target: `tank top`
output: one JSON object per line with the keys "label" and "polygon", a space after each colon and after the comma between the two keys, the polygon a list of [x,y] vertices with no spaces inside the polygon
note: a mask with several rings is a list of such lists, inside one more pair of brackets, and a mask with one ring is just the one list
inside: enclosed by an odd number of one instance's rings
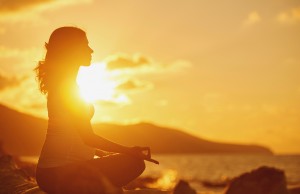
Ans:
{"label": "tank top", "polygon": [[[74,121],[74,116],[70,112],[59,96],[53,96],[49,93],[47,98],[48,118],[48,125],[46,137],[39,159],[38,164],[38,168],[48,168],[61,166],[70,163],[93,159],[94,157],[95,149],[86,145],[85,145],[76,129],[76,125]],[[89,117],[89,124],[92,117],[94,113],[94,109],[93,105],[80,102],[80,107],[77,102],[71,106],[78,106],[80,109],[80,115]]]}

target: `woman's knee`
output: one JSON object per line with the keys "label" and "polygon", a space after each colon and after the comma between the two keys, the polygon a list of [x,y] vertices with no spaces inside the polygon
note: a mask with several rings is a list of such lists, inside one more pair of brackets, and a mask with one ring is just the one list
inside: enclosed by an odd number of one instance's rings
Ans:
{"label": "woman's knee", "polygon": [[103,174],[116,186],[123,186],[127,184],[142,174],[145,169],[145,164],[143,159],[137,158],[129,155],[123,154],[116,154],[116,155],[105,158],[100,159],[96,159],[95,162],[97,162],[96,165]]}
{"label": "woman's knee", "polygon": [[124,159],[124,163],[126,161],[127,164],[130,169],[135,172],[138,177],[145,169],[145,163],[143,159],[127,155],[123,155]]}

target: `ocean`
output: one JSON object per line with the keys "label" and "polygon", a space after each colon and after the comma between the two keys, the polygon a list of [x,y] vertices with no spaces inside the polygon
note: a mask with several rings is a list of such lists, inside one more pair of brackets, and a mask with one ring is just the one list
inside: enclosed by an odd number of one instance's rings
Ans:
{"label": "ocean", "polygon": [[[221,187],[207,187],[203,185],[203,181],[214,182],[222,182],[229,180],[246,172],[248,172],[262,166],[274,167],[283,170],[285,173],[288,185],[292,186],[295,185],[300,185],[300,155],[245,155],[209,154],[205,155],[193,154],[182,154],[178,155],[153,155],[152,157],[161,163],[157,165],[146,161],[146,169],[141,176],[144,177],[151,177],[158,178],[158,181],[150,187],[152,187],[167,190],[171,190],[180,179],[188,181],[193,188],[196,189],[199,194],[221,194],[225,188]],[[21,157],[26,161],[37,162],[38,157]]]}
{"label": "ocean", "polygon": [[233,178],[242,174],[243,173],[248,172],[262,166],[274,167],[279,169],[284,170],[287,180],[288,185],[300,185],[300,155],[228,155],[224,154],[220,155],[216,154],[201,155],[198,154],[194,155],[154,155],[153,158],[159,161],[159,165],[154,164],[147,162],[145,171],[142,176],[160,177],[155,186],[164,189],[169,189],[173,187],[179,179],[187,180],[193,188],[202,194],[220,194],[225,189],[218,187],[205,187],[202,183],[203,181],[220,182]]}

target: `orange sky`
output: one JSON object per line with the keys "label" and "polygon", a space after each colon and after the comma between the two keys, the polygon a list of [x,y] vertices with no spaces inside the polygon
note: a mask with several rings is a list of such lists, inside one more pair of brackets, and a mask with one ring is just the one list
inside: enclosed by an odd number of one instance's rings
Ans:
{"label": "orange sky", "polygon": [[95,102],[96,110],[93,122],[105,121],[109,122],[128,123],[144,121],[182,129],[188,132],[211,140],[242,143],[254,143],[268,146],[277,153],[300,153],[300,105],[300,2],[296,0],[249,0],[243,1],[235,0],[221,1],[187,0],[183,1],[159,0],[144,1],[136,0],[117,1],[87,0],[33,0],[23,1],[19,0],[9,1],[0,0],[0,103],[42,117],[46,117],[45,97],[40,94],[32,70],[38,61],[44,57],[44,43],[55,28],[68,25],[79,26],[87,32],[90,45],[94,49],[93,62],[107,67],[105,75],[115,87],[109,97]]}

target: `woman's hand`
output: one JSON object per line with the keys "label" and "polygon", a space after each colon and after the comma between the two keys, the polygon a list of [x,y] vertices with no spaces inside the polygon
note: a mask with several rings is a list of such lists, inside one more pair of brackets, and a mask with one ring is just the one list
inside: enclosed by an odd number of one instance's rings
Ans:
{"label": "woman's hand", "polygon": [[134,146],[136,147],[132,147],[128,148],[127,153],[128,154],[134,156],[132,157],[137,157],[150,162],[157,164],[159,164],[159,162],[151,158],[151,152],[149,147],[144,147]]}
{"label": "woman's hand", "polygon": [[145,147],[136,146],[128,148],[128,150],[126,150],[126,154],[132,155],[132,156],[147,160],[148,159],[152,158],[151,157],[151,156],[150,148],[149,147]]}

